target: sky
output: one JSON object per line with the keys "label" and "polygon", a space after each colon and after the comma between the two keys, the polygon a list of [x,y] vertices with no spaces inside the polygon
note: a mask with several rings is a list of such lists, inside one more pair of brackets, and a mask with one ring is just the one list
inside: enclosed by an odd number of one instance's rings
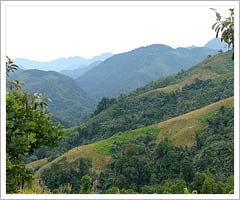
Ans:
{"label": "sky", "polygon": [[107,6],[96,6],[91,5],[85,6],[80,5],[76,6],[27,6],[23,5],[19,6],[6,6],[6,53],[11,59],[20,58],[25,58],[38,61],[48,61],[63,57],[79,56],[88,58],[108,52],[115,54],[125,52],[143,46],[154,44],[165,44],[174,48],[181,47],[185,47],[193,45],[198,46],[204,46],[207,42],[215,37],[215,34],[211,27],[216,20],[215,13],[208,8],[214,7],[224,16],[228,16],[228,12],[229,6],[218,6],[214,5],[202,6],[161,6],[157,5],[147,6],[117,6],[110,4]]}

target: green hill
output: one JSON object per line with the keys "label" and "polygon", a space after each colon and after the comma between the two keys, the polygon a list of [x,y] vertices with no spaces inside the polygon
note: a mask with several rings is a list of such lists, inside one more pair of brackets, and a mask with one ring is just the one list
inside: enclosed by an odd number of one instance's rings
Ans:
{"label": "green hill", "polygon": [[[234,145],[233,140],[233,115],[233,97],[231,97],[217,102],[202,108],[163,122],[142,128],[124,132],[120,132],[109,138],[95,143],[74,148],[52,161],[46,163],[46,160],[42,160],[29,164],[28,167],[38,169],[35,173],[36,180],[42,180],[45,185],[53,193],[74,193],[78,194],[83,184],[82,180],[87,176],[93,185],[91,187],[92,193],[116,193],[127,194],[137,193],[150,194],[154,193],[169,194],[182,194],[188,191],[203,194],[227,194],[233,192],[233,149]],[[208,183],[212,187],[206,187]],[[26,191],[32,193],[31,189]],[[71,184],[70,188],[66,185]],[[36,191],[34,187],[32,191]]]}
{"label": "green hill", "polygon": [[40,175],[43,170],[47,169],[54,163],[56,163],[64,158],[66,158],[68,162],[72,162],[79,158],[92,158],[92,166],[91,170],[98,173],[104,169],[106,165],[110,160],[112,154],[111,149],[114,144],[119,143],[130,141],[144,135],[150,135],[155,136],[158,143],[162,141],[164,138],[168,138],[176,145],[182,145],[191,146],[194,142],[196,133],[202,130],[203,126],[202,119],[205,118],[215,111],[219,109],[223,106],[229,105],[233,105],[233,97],[230,97],[207,106],[174,118],[149,126],[142,128],[137,129],[124,132],[120,132],[111,137],[107,139],[103,140],[87,145],[76,147],[67,152],[61,156],[50,162],[46,162],[46,160],[43,160],[28,164],[28,167],[37,169],[40,168],[35,174]]}
{"label": "green hill", "polygon": [[60,122],[64,124],[65,120],[67,122],[65,124],[74,124],[79,123],[87,119],[90,113],[93,112],[95,105],[95,101],[88,96],[74,81],[74,80],[66,76],[56,72],[51,71],[29,70],[20,70],[22,71],[17,71],[11,74],[10,79],[15,79],[20,81],[24,83],[23,90],[28,91],[32,93],[41,93],[44,98],[50,98],[49,107],[50,112],[54,115],[54,121]]}
{"label": "green hill", "polygon": [[139,128],[175,117],[210,104],[225,98],[233,96],[233,73],[234,69],[232,60],[231,59],[231,51],[213,56],[194,66],[190,69],[173,76],[166,77],[142,87],[131,93],[114,100],[100,102],[97,107],[103,109],[98,110],[97,114],[87,121],[84,125],[79,127],[78,132],[82,139],[79,144],[83,144],[110,137],[117,132]]}
{"label": "green hill", "polygon": [[129,52],[115,55],[106,60],[96,67],[93,68],[77,79],[76,80],[85,91],[100,100],[104,96],[110,97],[111,96],[117,96],[122,93],[126,93],[144,85],[154,80],[157,80],[162,77],[179,72],[179,71],[187,69],[205,59],[208,55],[212,55],[218,52],[215,50],[204,47],[198,47],[190,49],[186,48],[180,48],[174,49],[166,45],[159,44],[155,44],[149,46],[138,48]]}

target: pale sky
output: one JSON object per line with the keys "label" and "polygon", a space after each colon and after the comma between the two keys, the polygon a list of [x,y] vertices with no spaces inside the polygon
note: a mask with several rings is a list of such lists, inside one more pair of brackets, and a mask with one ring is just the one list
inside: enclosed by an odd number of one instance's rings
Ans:
{"label": "pale sky", "polygon": [[211,39],[215,37],[215,34],[211,27],[216,18],[214,12],[208,8],[213,7],[225,16],[228,16],[228,12],[229,6],[224,6],[218,7],[216,2],[213,6],[202,6],[23,6],[6,6],[6,54],[13,59],[18,57],[41,61],[47,61],[63,57],[79,56],[89,58],[106,52],[110,52],[114,54],[129,51],[136,48],[153,44],[165,44],[174,48],[179,47],[185,47],[193,45],[202,46]]}

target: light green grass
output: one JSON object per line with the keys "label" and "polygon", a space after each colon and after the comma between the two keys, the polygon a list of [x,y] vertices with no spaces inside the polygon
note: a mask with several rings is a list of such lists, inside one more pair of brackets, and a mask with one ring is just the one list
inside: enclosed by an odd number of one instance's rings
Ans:
{"label": "light green grass", "polygon": [[124,132],[121,132],[105,140],[100,141],[92,144],[88,145],[90,149],[100,154],[107,155],[111,155],[111,146],[112,146],[114,142],[124,142],[135,139],[141,136],[148,134],[155,136],[159,134],[160,129],[157,124],[149,126],[142,128]]}

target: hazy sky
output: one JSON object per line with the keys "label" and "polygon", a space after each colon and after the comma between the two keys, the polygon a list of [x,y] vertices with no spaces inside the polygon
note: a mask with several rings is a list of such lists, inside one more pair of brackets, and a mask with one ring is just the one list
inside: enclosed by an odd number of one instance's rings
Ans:
{"label": "hazy sky", "polygon": [[41,61],[46,61],[55,59],[61,57],[80,56],[88,58],[106,52],[110,52],[115,54],[131,50],[138,47],[157,43],[166,44],[175,48],[180,46],[183,47],[194,45],[199,46],[203,46],[206,42],[215,37],[215,34],[211,27],[216,18],[214,12],[208,8],[214,7],[227,17],[229,6],[223,6],[219,7],[215,4],[207,6],[22,6],[6,6],[6,54],[12,58],[21,57]]}

